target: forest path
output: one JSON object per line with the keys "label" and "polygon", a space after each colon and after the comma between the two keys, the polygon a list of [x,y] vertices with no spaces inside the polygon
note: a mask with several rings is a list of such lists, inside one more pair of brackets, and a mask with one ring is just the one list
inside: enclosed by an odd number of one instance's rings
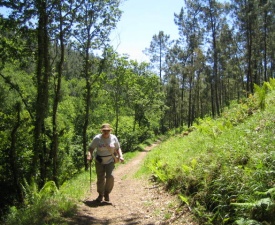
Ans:
{"label": "forest path", "polygon": [[128,162],[120,165],[114,170],[115,182],[114,188],[110,196],[110,202],[103,202],[99,203],[95,201],[98,195],[96,191],[96,182],[92,183],[90,196],[78,205],[78,210],[76,215],[68,221],[68,225],[134,225],[141,224],[145,225],[170,224],[195,225],[191,215],[187,207],[178,208],[180,203],[176,196],[173,196],[167,193],[162,187],[155,184],[146,179],[140,179],[134,178],[134,174],[137,172],[147,153],[159,143],[152,144],[154,145],[149,146],[142,152]]}

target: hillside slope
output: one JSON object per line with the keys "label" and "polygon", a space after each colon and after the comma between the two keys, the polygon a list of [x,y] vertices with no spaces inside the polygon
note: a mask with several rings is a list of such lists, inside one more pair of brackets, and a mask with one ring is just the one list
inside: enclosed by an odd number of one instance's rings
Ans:
{"label": "hillside slope", "polygon": [[258,94],[251,96],[239,104],[235,103],[223,112],[221,117],[216,119],[206,118],[200,120],[189,129],[189,133],[185,132],[169,139],[148,155],[143,170],[154,174],[155,180],[164,184],[172,192],[178,194],[183,202],[188,205],[201,224],[271,224],[275,224],[275,103],[275,91],[269,91],[265,96]]}

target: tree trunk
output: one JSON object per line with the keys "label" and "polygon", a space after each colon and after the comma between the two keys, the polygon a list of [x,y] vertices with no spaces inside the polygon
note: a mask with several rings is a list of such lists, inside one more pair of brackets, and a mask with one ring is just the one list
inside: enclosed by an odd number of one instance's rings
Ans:
{"label": "tree trunk", "polygon": [[189,85],[189,89],[188,104],[188,127],[190,127],[192,123],[191,120],[192,122],[192,93],[193,79],[192,79],[193,77],[192,76],[194,75],[190,74]]}
{"label": "tree trunk", "polygon": [[91,100],[90,102],[91,96],[91,85],[89,73],[90,61],[90,56],[89,51],[90,47],[90,35],[88,35],[87,45],[85,55],[85,61],[84,74],[86,82],[86,86],[85,105],[85,111],[83,129],[82,135],[83,143],[83,156],[85,164],[85,170],[88,170],[88,163],[86,158],[87,146],[87,132],[89,121],[90,110],[90,106]]}
{"label": "tree trunk", "polygon": [[52,153],[53,159],[52,157],[53,163],[53,179],[57,187],[59,186],[58,177],[58,148],[59,136],[57,120],[57,115],[58,105],[60,100],[61,80],[63,71],[64,57],[64,48],[65,50],[64,43],[63,18],[62,15],[61,3],[59,1],[59,19],[60,17],[59,26],[59,31],[60,51],[60,60],[58,64],[57,83],[55,89],[55,96],[53,106],[53,130],[52,151],[53,155]]}
{"label": "tree trunk", "polygon": [[15,189],[17,197],[17,199],[21,202],[23,201],[23,197],[21,192],[21,188],[19,176],[19,167],[17,162],[18,158],[17,152],[16,149],[17,135],[17,131],[20,126],[20,105],[18,104],[16,108],[17,108],[17,119],[16,123],[13,128],[11,134],[11,144],[9,154],[9,162],[13,177],[13,185]]}
{"label": "tree trunk", "polygon": [[[45,159],[47,151],[44,136],[45,138],[45,119],[47,115],[48,109],[48,100],[49,78],[49,73],[50,69],[49,62],[49,42],[47,26],[48,26],[48,18],[46,5],[46,1],[40,1],[38,6],[39,12],[38,10],[39,15],[37,36],[38,40],[38,46],[37,73],[36,71],[37,79],[37,89],[36,112],[34,134],[34,153],[32,166],[31,171],[31,178],[35,177],[37,180],[40,187],[42,187],[46,180],[46,170]],[[41,173],[38,176],[38,171]],[[38,162],[40,163],[38,167]]]}

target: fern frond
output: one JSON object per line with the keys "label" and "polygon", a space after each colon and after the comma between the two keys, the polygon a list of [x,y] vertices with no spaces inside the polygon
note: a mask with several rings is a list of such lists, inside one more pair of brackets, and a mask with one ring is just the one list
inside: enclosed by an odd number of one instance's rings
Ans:
{"label": "fern frond", "polygon": [[39,200],[41,196],[39,195],[38,186],[34,181],[31,181],[30,184],[28,183],[26,179],[23,179],[23,184],[21,184],[22,189],[24,197],[24,201],[26,205],[33,204],[38,200]]}
{"label": "fern frond", "polygon": [[58,192],[58,189],[54,181],[49,181],[45,183],[45,184],[40,191],[39,194],[44,197],[45,196],[49,195],[53,195]]}

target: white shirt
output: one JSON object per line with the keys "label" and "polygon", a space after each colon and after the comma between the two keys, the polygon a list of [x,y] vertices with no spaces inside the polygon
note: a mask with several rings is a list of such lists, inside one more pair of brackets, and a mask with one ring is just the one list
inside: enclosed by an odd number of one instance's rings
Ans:
{"label": "white shirt", "polygon": [[102,164],[107,164],[114,161],[113,156],[112,158],[112,153],[114,153],[114,151],[119,149],[120,147],[120,145],[116,136],[112,134],[110,134],[108,138],[105,138],[101,135],[103,134],[97,134],[93,139],[90,145],[91,150],[92,149],[96,149],[96,154],[99,156],[101,156],[102,162]]}

